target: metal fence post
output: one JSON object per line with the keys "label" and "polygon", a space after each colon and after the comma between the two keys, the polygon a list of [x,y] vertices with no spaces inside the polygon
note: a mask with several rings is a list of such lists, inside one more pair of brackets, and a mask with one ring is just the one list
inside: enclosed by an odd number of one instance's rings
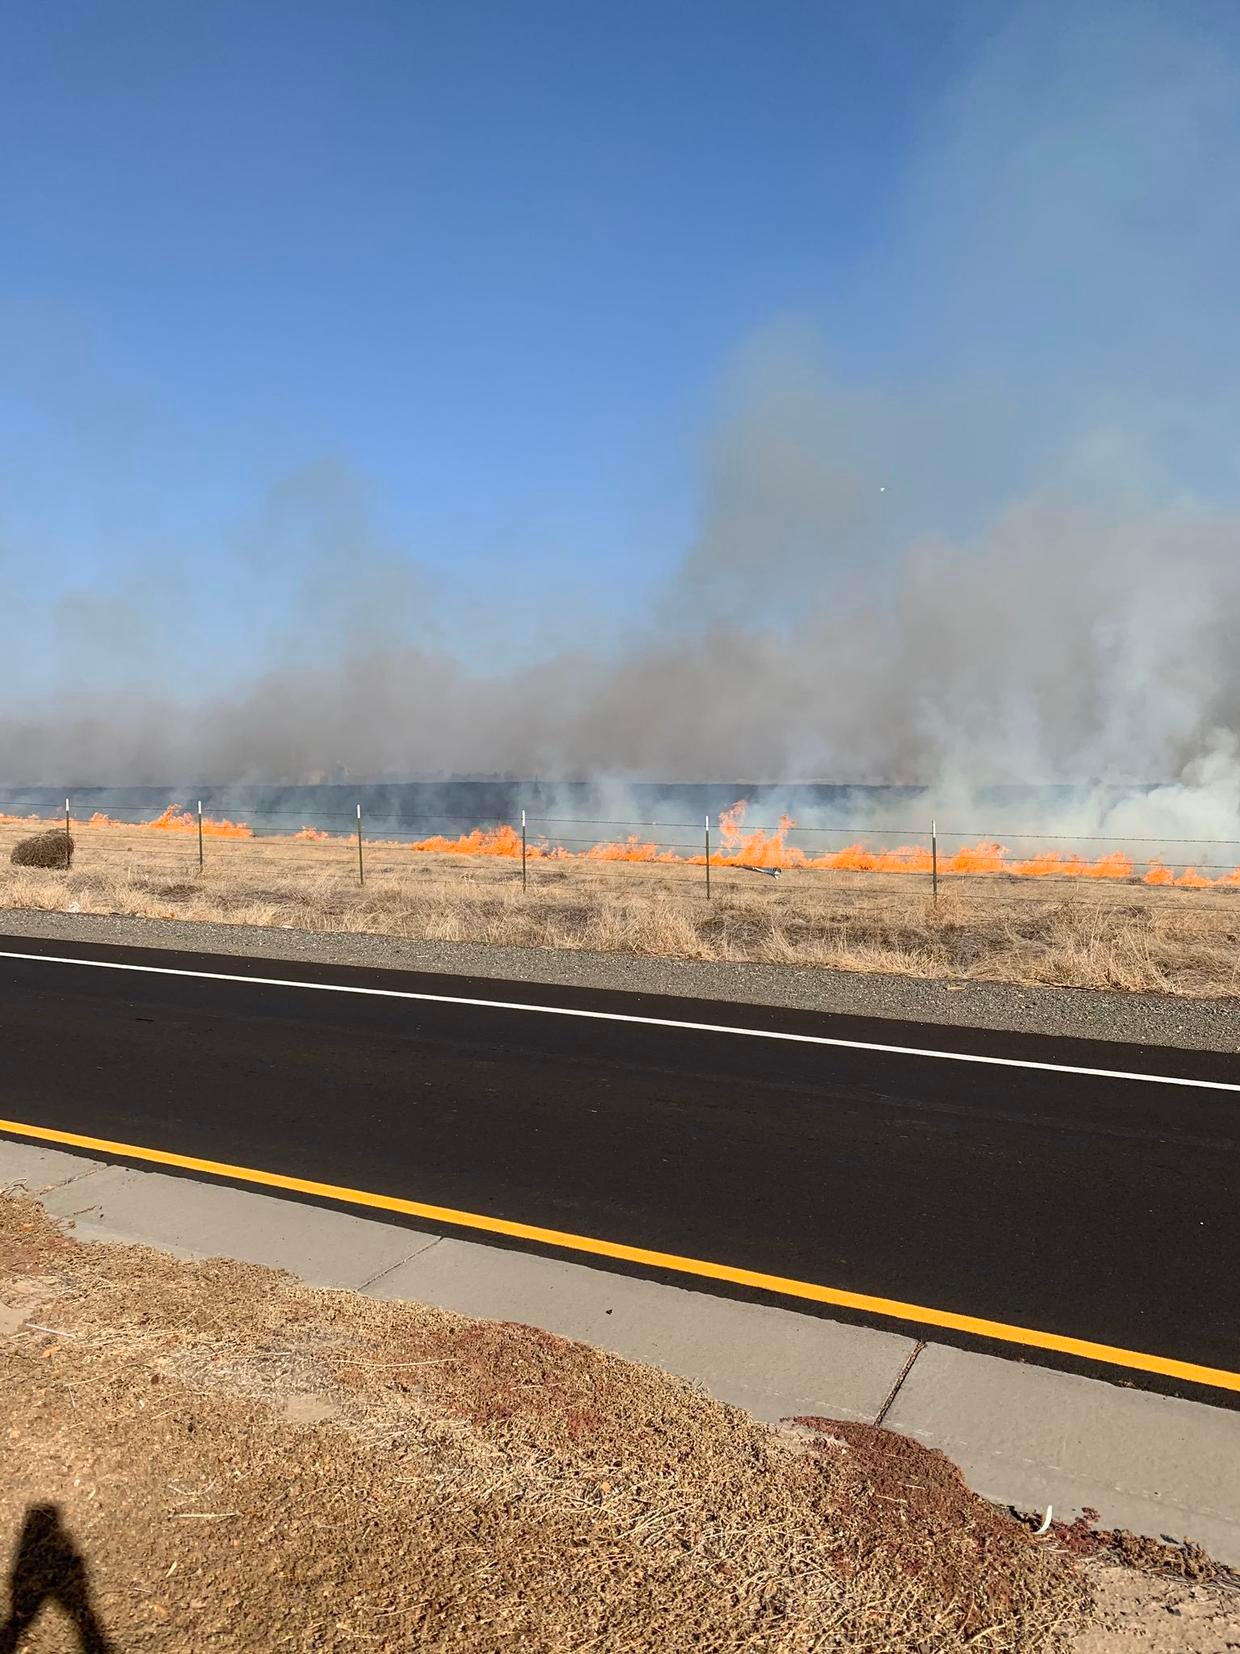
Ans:
{"label": "metal fence post", "polygon": [[66,796],[65,805],[66,860],[66,871],[71,870],[72,850],[70,814],[70,799]]}
{"label": "metal fence post", "polygon": [[199,869],[202,874],[204,867],[203,824],[203,810],[201,798],[197,802],[197,825]]}
{"label": "metal fence post", "polygon": [[705,819],[705,861],[706,883],[706,899],[711,900],[710,863],[710,816],[707,812]]}
{"label": "metal fence post", "polygon": [[932,819],[931,840],[932,882],[932,899],[937,904],[938,886],[937,847],[937,822]]}
{"label": "metal fence post", "polygon": [[359,801],[357,805],[357,841],[359,876],[359,884],[364,885],[364,871],[362,825],[362,807]]}
{"label": "metal fence post", "polygon": [[527,889],[527,823],[526,812],[524,807],[521,812],[521,871],[523,892]]}

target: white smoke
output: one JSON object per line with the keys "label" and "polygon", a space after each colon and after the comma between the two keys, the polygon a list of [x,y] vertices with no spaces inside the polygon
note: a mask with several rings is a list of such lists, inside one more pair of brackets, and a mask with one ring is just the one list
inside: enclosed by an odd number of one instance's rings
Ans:
{"label": "white smoke", "polygon": [[[1240,386],[1240,315],[1230,289],[1240,261],[1239,86],[1206,16],[1137,4],[1072,11],[1030,6],[986,33],[917,142],[876,253],[842,304],[834,351],[808,322],[785,321],[752,340],[726,375],[703,455],[698,525],[676,570],[635,604],[623,566],[599,572],[593,604],[562,604],[553,567],[524,583],[576,643],[495,654],[502,615],[471,591],[459,607],[376,529],[345,466],[319,466],[272,490],[238,544],[215,549],[211,607],[175,557],[117,558],[115,577],[41,599],[32,574],[56,564],[47,547],[0,539],[1,629],[12,676],[0,715],[0,784],[301,780],[344,768],[358,778],[458,774],[783,782],[888,783],[925,788],[925,812],[966,825],[1128,839],[1240,838]],[[890,335],[889,355],[860,367],[847,351],[849,321]],[[223,685],[208,664],[242,650],[247,664]],[[1060,788],[1004,802],[988,788]]]}
{"label": "white smoke", "polygon": [[[890,783],[931,787],[943,800],[995,785],[1071,784],[1083,789],[1082,820],[1117,833],[1153,821],[1153,829],[1240,835],[1240,650],[1240,521],[1188,508],[1110,516],[1043,497],[1008,510],[986,535],[969,544],[918,543],[868,592],[814,580],[814,607],[801,620],[744,622],[742,593],[733,611],[692,628],[653,624],[613,655],[570,654],[493,678],[446,655],[375,636],[368,623],[343,638],[337,652],[321,647],[203,705],[143,700],[74,718],[56,709],[0,723],[0,771],[10,783],[168,782],[178,776],[291,782],[339,766],[369,778],[451,773]],[[698,544],[685,579],[708,578],[710,545]],[[1134,789],[1131,811],[1113,800],[1118,784]],[[781,578],[769,560],[753,578]]]}

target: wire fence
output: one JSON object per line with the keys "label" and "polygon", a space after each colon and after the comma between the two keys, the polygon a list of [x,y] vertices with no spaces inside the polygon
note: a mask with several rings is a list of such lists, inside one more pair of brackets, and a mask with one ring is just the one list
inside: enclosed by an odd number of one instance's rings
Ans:
{"label": "wire fence", "polygon": [[337,850],[362,886],[377,853],[394,851],[485,859],[506,865],[527,891],[543,869],[601,864],[677,870],[711,900],[720,877],[749,884],[844,873],[896,878],[912,889],[924,888],[936,902],[944,885],[972,876],[994,880],[1087,883],[1099,887],[1141,886],[1150,891],[1240,893],[1240,840],[1127,835],[1122,838],[1031,830],[946,828],[933,819],[919,823],[803,826],[786,819],[754,825],[738,809],[688,820],[538,816],[521,809],[518,820],[495,819],[466,826],[460,813],[399,811],[368,821],[360,799],[351,808],[265,809],[242,820],[200,800],[154,810],[148,796],[107,793],[106,809],[68,795],[53,809],[45,791],[0,795],[0,844],[10,852],[22,836],[62,828],[72,842],[71,865],[79,868],[125,839],[129,862],[169,865],[204,876],[226,856],[231,869],[246,846],[317,846],[325,858]]}

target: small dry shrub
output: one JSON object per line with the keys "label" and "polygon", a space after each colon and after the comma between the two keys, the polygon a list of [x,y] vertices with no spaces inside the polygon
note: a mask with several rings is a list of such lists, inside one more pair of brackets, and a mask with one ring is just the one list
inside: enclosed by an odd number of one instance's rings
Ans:
{"label": "small dry shrub", "polygon": [[19,866],[67,870],[71,863],[74,846],[74,838],[64,829],[57,828],[22,839],[13,848],[10,859],[13,864]]}

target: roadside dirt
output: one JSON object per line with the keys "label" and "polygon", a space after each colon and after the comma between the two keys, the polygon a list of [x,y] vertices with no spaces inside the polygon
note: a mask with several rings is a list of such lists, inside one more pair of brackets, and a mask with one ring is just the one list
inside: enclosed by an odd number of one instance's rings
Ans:
{"label": "roadside dirt", "polygon": [[1240,1589],[1217,1584],[1193,1584],[1180,1580],[1155,1577],[1124,1567],[1106,1566],[1089,1569],[1096,1600],[1094,1623],[1075,1637],[1072,1654],[1223,1654],[1240,1648]]}
{"label": "roadside dirt", "polygon": [[1061,1647],[1086,1621],[1090,1590],[1081,1562],[971,1494],[949,1460],[887,1432],[826,1421],[774,1431],[667,1375],[534,1330],[310,1288],[269,1270],[229,1262],[187,1263],[141,1248],[75,1243],[30,1199],[0,1196],[0,1529],[13,1589],[0,1649],[47,1654],[76,1642],[93,1651],[442,1650],[867,1650],[874,1654],[947,1654],[967,1646],[1032,1654]]}
{"label": "roadside dirt", "polygon": [[[869,1654],[945,1654],[969,1647],[1023,1654],[1218,1654],[1240,1648],[1240,1590],[1200,1552],[1099,1538],[1081,1524],[1036,1541],[1023,1525],[971,1494],[951,1461],[891,1432],[825,1419],[794,1420],[773,1431],[677,1379],[534,1329],[309,1288],[278,1272],[230,1262],[184,1263],[145,1248],[79,1244],[28,1198],[0,1193],[0,1532],[10,1597],[0,1596],[0,1651],[10,1654],[303,1650],[598,1651],[864,1650]],[[1178,1568],[1185,1578],[1150,1575],[1148,1567]]]}

